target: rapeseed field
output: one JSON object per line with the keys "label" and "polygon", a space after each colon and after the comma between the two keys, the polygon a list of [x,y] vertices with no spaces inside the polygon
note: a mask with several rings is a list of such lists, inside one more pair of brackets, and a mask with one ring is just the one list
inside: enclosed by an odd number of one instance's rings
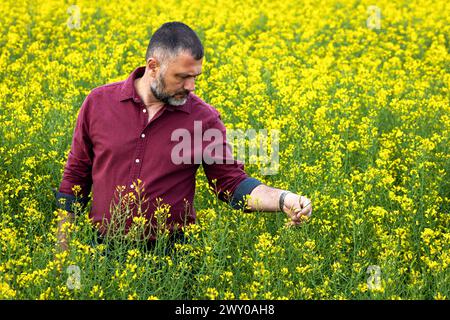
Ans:
{"label": "rapeseed field", "polygon": [[[449,140],[450,117],[449,70],[450,2],[443,0],[389,1],[342,0],[264,1],[209,0],[205,1],[57,1],[5,0],[0,3],[0,270],[0,299],[448,299],[450,295],[450,169]],[[206,50],[202,73],[196,84],[196,94],[219,111],[227,128],[280,130],[278,174],[263,175],[259,163],[245,163],[246,173],[269,185],[308,196],[315,206],[311,218],[298,227],[286,227],[287,217],[281,213],[256,212],[244,213],[215,198],[201,169],[198,174],[196,195],[197,223],[186,227],[187,243],[177,243],[173,251],[167,251],[167,236],[163,230],[153,251],[125,243],[119,247],[91,243],[95,237],[86,210],[78,212],[76,224],[69,226],[71,249],[61,253],[55,249],[58,211],[53,192],[59,184],[70,147],[77,114],[86,95],[97,86],[126,79],[136,67],[145,65],[145,53],[151,34],[167,21],[183,21],[198,33]],[[157,213],[163,219],[171,210],[163,206]]]}

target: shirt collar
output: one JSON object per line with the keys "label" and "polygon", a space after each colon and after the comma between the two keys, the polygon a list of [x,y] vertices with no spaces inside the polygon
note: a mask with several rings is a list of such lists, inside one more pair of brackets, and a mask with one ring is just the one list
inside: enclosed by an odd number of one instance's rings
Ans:
{"label": "shirt collar", "polygon": [[[124,101],[129,99],[133,99],[135,101],[141,101],[135,89],[134,80],[138,78],[143,76],[145,72],[145,66],[142,66],[135,69],[124,82],[121,89],[120,96],[120,101]],[[180,106],[173,106],[165,103],[165,109],[169,111],[182,111],[189,114],[191,112],[192,98],[192,93],[189,93],[186,103]]]}

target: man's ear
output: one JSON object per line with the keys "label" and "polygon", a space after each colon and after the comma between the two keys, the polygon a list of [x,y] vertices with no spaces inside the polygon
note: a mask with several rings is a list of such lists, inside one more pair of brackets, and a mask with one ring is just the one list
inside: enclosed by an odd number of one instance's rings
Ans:
{"label": "man's ear", "polygon": [[157,69],[159,68],[159,64],[157,60],[154,58],[152,57],[147,60],[147,67],[150,72],[150,75],[154,77],[156,76]]}

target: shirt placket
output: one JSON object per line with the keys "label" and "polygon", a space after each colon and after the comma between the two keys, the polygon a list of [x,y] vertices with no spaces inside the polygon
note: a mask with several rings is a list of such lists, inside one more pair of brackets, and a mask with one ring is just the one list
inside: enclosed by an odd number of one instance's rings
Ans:
{"label": "shirt placket", "polygon": [[141,122],[141,126],[142,130],[140,132],[133,159],[133,163],[131,168],[130,175],[129,188],[133,190],[135,189],[135,185],[133,183],[137,183],[137,179],[140,179],[141,175],[142,168],[143,162],[143,156],[145,153],[145,149],[148,145],[149,134],[152,123],[160,117],[164,111],[165,107],[161,108],[153,118],[148,123],[148,113],[146,107],[139,101],[134,100],[139,104]]}

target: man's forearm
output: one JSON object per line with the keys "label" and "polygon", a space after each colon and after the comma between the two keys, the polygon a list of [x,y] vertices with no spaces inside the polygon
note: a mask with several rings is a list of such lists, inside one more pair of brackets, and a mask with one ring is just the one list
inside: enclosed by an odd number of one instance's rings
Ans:
{"label": "man's forearm", "polygon": [[290,225],[296,225],[300,223],[302,218],[306,217],[306,219],[310,217],[312,212],[312,207],[311,200],[306,197],[291,192],[270,187],[263,184],[260,184],[252,190],[249,196],[247,204],[247,210],[254,211],[270,211],[268,212],[283,211],[291,218]]}
{"label": "man's forearm", "polygon": [[273,188],[263,184],[262,184],[253,189],[248,200],[248,206],[251,211],[268,211],[272,212],[276,211],[280,211],[279,204],[280,195],[284,190]]}

